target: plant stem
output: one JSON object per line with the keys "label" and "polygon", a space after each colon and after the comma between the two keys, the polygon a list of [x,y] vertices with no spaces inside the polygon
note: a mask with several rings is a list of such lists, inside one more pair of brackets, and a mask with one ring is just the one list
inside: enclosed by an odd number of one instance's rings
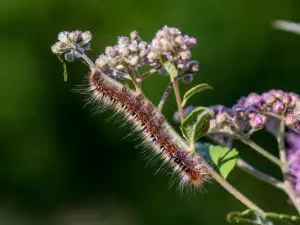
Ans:
{"label": "plant stem", "polygon": [[122,64],[125,68],[132,81],[135,88],[138,93],[142,93],[141,86],[140,82],[137,82],[136,77],[136,72],[125,62],[122,63]]}
{"label": "plant stem", "polygon": [[278,159],[278,158],[274,156],[264,149],[258,145],[253,141],[243,134],[239,133],[241,134],[237,134],[236,137],[245,144],[252,148],[254,150],[268,159],[272,162],[280,167],[284,164]]}
{"label": "plant stem", "polygon": [[163,106],[172,89],[172,84],[173,86],[172,82],[170,82],[167,87],[158,106],[158,110],[161,111],[162,111]]}
{"label": "plant stem", "polygon": [[181,100],[180,93],[178,85],[178,81],[177,77],[173,79],[172,78],[172,82],[171,80],[173,86],[174,92],[175,95],[178,108],[180,117],[180,120],[183,121],[184,119],[184,114],[183,107],[181,105]]}
{"label": "plant stem", "polygon": [[160,65],[155,68],[151,69],[148,71],[142,74],[135,79],[139,82],[143,80],[154,73],[158,71],[157,70],[162,68],[162,66]]}
{"label": "plant stem", "polygon": [[246,206],[251,209],[255,210],[261,213],[263,213],[265,212],[261,209],[255,204],[241,193],[229,183],[219,174],[214,170],[211,167],[210,169],[210,173],[213,178],[224,188],[231,194],[235,197]]}
{"label": "plant stem", "polygon": [[300,205],[298,201],[297,200],[297,194],[294,189],[292,184],[289,179],[289,174],[287,169],[286,152],[284,141],[285,133],[285,121],[283,117],[282,117],[280,121],[280,125],[279,130],[277,137],[278,146],[279,150],[279,154],[281,162],[282,162],[281,169],[283,176],[284,180],[284,190],[289,197],[296,209],[297,209],[298,213],[300,213]]}
{"label": "plant stem", "polygon": [[244,159],[239,158],[237,161],[237,167],[238,167],[246,172],[262,181],[263,181],[273,186],[283,190],[284,189],[284,185],[283,182],[280,181],[273,177],[258,170],[243,160]]}
{"label": "plant stem", "polygon": [[281,162],[285,165],[282,166],[282,171],[284,175],[287,174],[286,167],[287,162],[286,161],[286,154],[284,141],[285,129],[285,123],[283,117],[280,121],[279,131],[277,137],[278,146],[279,150],[279,154]]}

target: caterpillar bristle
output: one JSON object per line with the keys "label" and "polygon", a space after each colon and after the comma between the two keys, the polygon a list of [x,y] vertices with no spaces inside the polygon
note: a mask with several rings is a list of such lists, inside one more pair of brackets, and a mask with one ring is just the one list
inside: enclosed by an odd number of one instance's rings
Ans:
{"label": "caterpillar bristle", "polygon": [[143,150],[143,154],[146,154],[149,163],[157,162],[154,158],[158,157],[162,159],[163,163],[156,172],[165,170],[167,164],[172,167],[172,183],[179,183],[180,189],[182,189],[186,186],[192,186],[198,189],[208,178],[208,168],[203,158],[195,153],[184,151],[177,140],[170,136],[170,128],[165,126],[165,119],[157,110],[142,94],[138,94],[124,85],[120,84],[117,85],[106,78],[100,72],[96,71],[91,73],[89,77],[89,89],[92,94],[92,102],[96,101],[102,105],[100,108],[111,108],[115,110],[114,116],[119,112],[124,114],[127,121],[133,124],[133,130],[131,134],[136,133],[141,133],[142,141],[142,145],[149,145]]}

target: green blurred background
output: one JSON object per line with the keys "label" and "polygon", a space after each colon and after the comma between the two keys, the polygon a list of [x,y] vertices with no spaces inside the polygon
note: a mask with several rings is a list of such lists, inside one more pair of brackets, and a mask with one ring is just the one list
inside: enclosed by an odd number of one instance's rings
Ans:
{"label": "green blurred background", "polygon": [[[245,207],[214,182],[205,185],[205,190],[190,198],[180,196],[174,187],[169,189],[169,177],[159,174],[154,176],[157,167],[146,167],[146,161],[135,146],[139,143],[131,138],[123,139],[131,129],[120,128],[118,123],[105,122],[112,112],[108,111],[99,115],[93,115],[93,106],[83,108],[85,97],[71,92],[75,85],[81,85],[89,69],[79,62],[68,65],[69,79],[67,83],[63,82],[62,68],[56,56],[51,53],[50,47],[56,40],[58,32],[66,30],[90,30],[93,34],[91,58],[104,51],[105,46],[115,44],[119,35],[127,35],[134,29],[138,30],[143,39],[150,42],[158,29],[165,25],[178,27],[185,33],[198,39],[198,45],[193,51],[193,58],[199,60],[201,69],[194,82],[206,82],[212,85],[216,90],[199,94],[190,101],[195,105],[223,104],[231,107],[239,97],[252,92],[263,92],[273,88],[300,93],[300,36],[272,29],[271,23],[276,19],[300,21],[300,2],[296,0],[228,0],[175,0],[171,1],[105,0],[68,1],[0,0],[1,49],[0,60],[0,103],[0,224],[98,225],[107,224],[175,225],[200,224],[207,225],[226,224],[226,214],[231,211],[241,210]],[[290,214],[295,213],[283,193],[263,183],[236,169],[229,177],[229,181],[265,210]],[[280,178],[280,174],[276,167],[243,145],[237,144],[240,154],[258,168]],[[154,74],[144,85],[145,92],[152,101],[157,104],[169,79]],[[276,141],[269,135],[260,133],[253,137],[276,155]],[[168,101],[165,108],[166,117],[171,121],[176,105],[173,96]],[[192,86],[182,85],[183,91]]]}

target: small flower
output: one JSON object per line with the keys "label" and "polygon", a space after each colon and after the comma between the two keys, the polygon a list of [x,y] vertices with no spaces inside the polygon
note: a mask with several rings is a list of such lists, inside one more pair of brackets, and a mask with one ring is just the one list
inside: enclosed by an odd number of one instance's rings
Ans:
{"label": "small flower", "polygon": [[296,125],[294,124],[296,124],[298,120],[296,116],[297,115],[292,114],[288,114],[285,119],[285,123],[287,126],[291,126],[292,127]]}
{"label": "small flower", "polygon": [[262,93],[262,98],[263,98],[267,105],[271,105],[272,104],[276,101],[276,97],[272,94],[268,92],[263,94]]}
{"label": "small flower", "polygon": [[261,129],[264,127],[265,122],[265,118],[258,114],[257,114],[253,116],[252,116],[249,121],[249,125],[252,126],[250,127],[256,130]]}
{"label": "small flower", "polygon": [[183,74],[182,81],[187,84],[192,82],[193,80],[194,75],[192,74],[185,74],[184,76]]}
{"label": "small flower", "polygon": [[284,113],[286,109],[286,107],[284,103],[280,101],[277,101],[273,103],[272,108],[275,113],[280,115]]}
{"label": "small flower", "polygon": [[284,93],[283,97],[282,98],[282,102],[287,105],[288,105],[292,102],[292,98],[290,94],[288,93]]}

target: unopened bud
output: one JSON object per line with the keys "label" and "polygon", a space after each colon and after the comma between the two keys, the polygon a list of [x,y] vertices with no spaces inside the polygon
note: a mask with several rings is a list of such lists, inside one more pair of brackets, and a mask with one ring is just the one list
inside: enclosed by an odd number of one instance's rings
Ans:
{"label": "unopened bud", "polygon": [[182,77],[182,81],[187,84],[192,82],[193,80],[193,74],[186,74]]}
{"label": "unopened bud", "polygon": [[190,72],[195,72],[199,71],[199,65],[197,61],[191,61],[187,63],[186,66],[186,70]]}
{"label": "unopened bud", "polygon": [[226,122],[226,118],[224,114],[222,113],[220,113],[216,115],[216,120],[217,124],[222,124]]}
{"label": "unopened bud", "polygon": [[298,120],[296,115],[292,114],[288,114],[285,119],[285,124],[288,126],[294,126],[296,124],[297,120]]}
{"label": "unopened bud", "polygon": [[83,32],[81,36],[83,43],[86,43],[91,41],[92,37],[92,35],[90,31],[86,31],[84,32]]}
{"label": "unopened bud", "polygon": [[191,58],[191,52],[189,51],[183,51],[179,53],[179,55],[180,59],[184,62],[188,62]]}
{"label": "unopened bud", "polygon": [[265,119],[261,116],[258,114],[256,115],[251,118],[250,117],[249,124],[253,129],[262,129],[264,127]]}
{"label": "unopened bud", "polygon": [[68,42],[69,44],[69,36],[68,38],[69,33],[67,32],[60,32],[58,35],[58,40],[62,42],[67,44]]}
{"label": "unopened bud", "polygon": [[273,94],[269,93],[264,93],[262,96],[262,97],[265,101],[267,105],[269,105],[273,104],[276,100],[276,98]]}
{"label": "unopened bud", "polygon": [[76,42],[81,39],[81,32],[79,31],[73,31],[69,33],[69,36],[70,40],[74,41],[75,42]]}
{"label": "unopened bud", "polygon": [[275,113],[280,114],[284,113],[286,109],[286,107],[284,103],[280,101],[277,101],[273,103],[272,108]]}
{"label": "unopened bud", "polygon": [[139,36],[138,32],[134,30],[134,31],[131,32],[130,35],[131,40],[135,40],[139,38]]}
{"label": "unopened bud", "polygon": [[74,58],[75,59],[73,51],[71,51],[64,54],[65,61],[66,60],[68,62],[74,62]]}
{"label": "unopened bud", "polygon": [[102,54],[103,55],[101,55],[96,59],[95,63],[98,67],[102,68],[108,65],[108,60],[107,56]]}
{"label": "unopened bud", "polygon": [[111,57],[115,57],[117,55],[117,51],[114,47],[110,46],[109,46],[105,48],[105,52],[107,55],[107,56]]}
{"label": "unopened bud", "polygon": [[129,45],[129,49],[131,52],[135,52],[134,53],[138,51],[138,46],[136,42],[133,42],[133,43]]}
{"label": "unopened bud", "polygon": [[282,98],[282,102],[287,105],[288,105],[292,102],[292,98],[290,94],[286,93],[285,93]]}
{"label": "unopened bud", "polygon": [[65,52],[70,50],[69,46],[66,44],[60,41],[56,42],[52,47],[51,45],[51,51],[55,54],[61,54],[65,53]]}
{"label": "unopened bud", "polygon": [[130,59],[129,64],[133,66],[137,66],[139,61],[139,57],[136,55],[134,56]]}

